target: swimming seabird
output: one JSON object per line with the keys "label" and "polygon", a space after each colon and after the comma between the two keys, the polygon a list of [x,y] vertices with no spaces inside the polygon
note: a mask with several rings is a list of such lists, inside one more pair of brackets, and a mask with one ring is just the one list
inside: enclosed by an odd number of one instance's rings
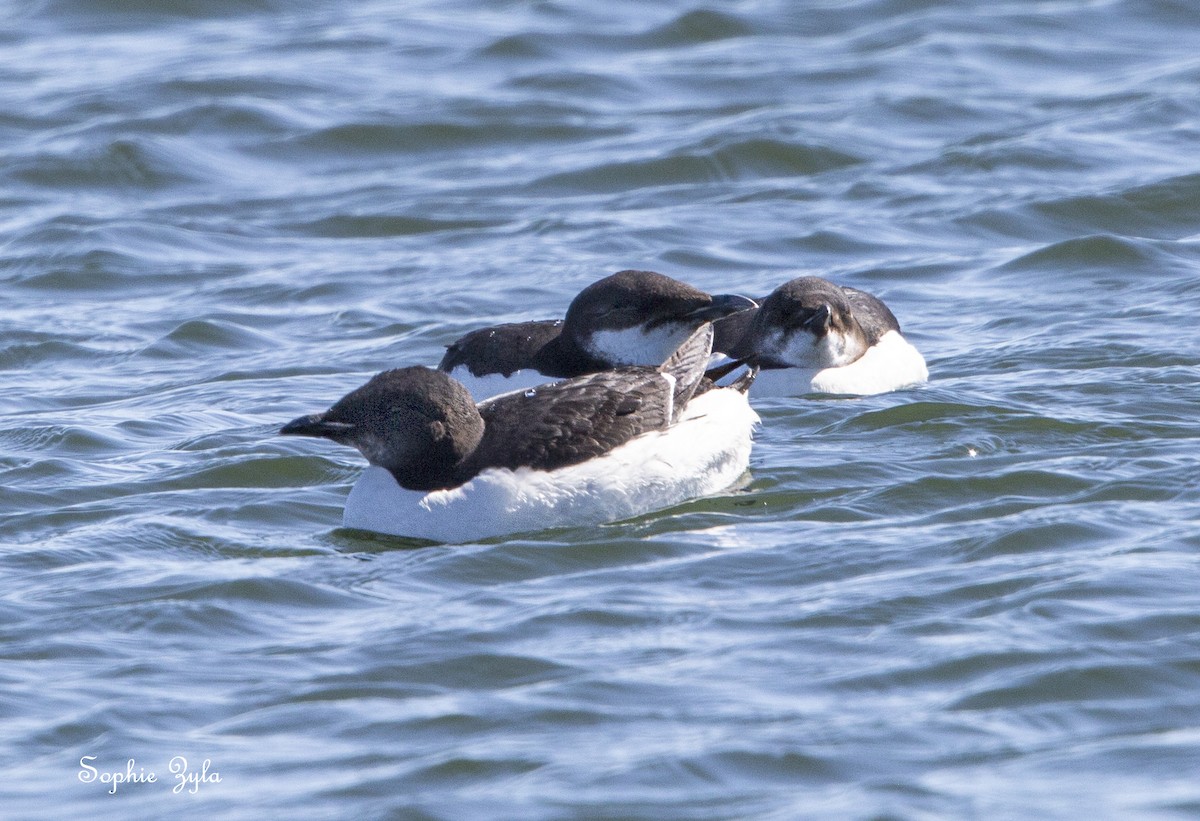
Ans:
{"label": "swimming seabird", "polygon": [[418,366],[384,371],[322,413],[299,417],[281,428],[282,434],[322,437],[357,448],[370,464],[347,498],[343,522],[349,527],[441,542],[463,542],[509,533],[621,520],[728,488],[748,466],[752,430],[758,421],[745,396],[755,374],[750,368],[731,387],[715,387],[703,378],[711,350],[712,330],[708,323],[695,330],[661,367],[625,366],[509,393],[476,404],[464,386],[444,372]]}
{"label": "swimming seabird", "polygon": [[866,292],[816,277],[798,277],[778,287],[755,309],[726,320],[732,330],[739,323],[743,328],[739,342],[725,346],[730,357],[761,368],[753,390],[754,397],[801,395],[811,393],[870,395],[922,384],[928,381],[928,371],[923,356],[903,337],[896,317],[880,299]]}
{"label": "swimming seabird", "polygon": [[753,300],[733,294],[712,295],[670,277],[650,271],[624,270],[588,285],[572,300],[563,319],[502,324],[473,331],[450,344],[438,368],[465,384],[477,400],[508,391],[623,366],[659,366],[703,323],[755,307]]}

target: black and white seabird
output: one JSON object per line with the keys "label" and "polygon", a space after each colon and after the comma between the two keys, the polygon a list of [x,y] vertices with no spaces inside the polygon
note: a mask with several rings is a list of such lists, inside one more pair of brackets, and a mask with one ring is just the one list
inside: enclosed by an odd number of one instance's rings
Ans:
{"label": "black and white seabird", "polygon": [[810,393],[870,395],[922,384],[928,381],[928,370],[923,357],[901,334],[899,322],[883,302],[871,294],[817,277],[800,277],[783,284],[762,301],[759,308],[728,319],[727,334],[740,324],[743,328],[739,342],[728,345],[727,355],[761,368],[752,393],[755,397],[800,395]]}
{"label": "black and white seabird", "polygon": [[465,387],[444,372],[418,366],[382,372],[322,413],[301,417],[285,425],[280,433],[321,437],[357,448],[371,463],[346,499],[344,526],[440,542],[464,542],[503,534],[624,519],[725,489],[737,480],[748,466],[752,430],[759,419],[746,399],[753,369],[728,388],[714,387],[703,378],[711,351],[712,327],[704,323],[660,367],[626,366],[502,395],[476,405]]}
{"label": "black and white seabird", "polygon": [[657,366],[666,360],[701,324],[755,307],[753,300],[737,295],[713,295],[656,272],[624,270],[587,286],[572,300],[563,319],[503,324],[470,332],[450,345],[438,368],[465,384],[477,400],[509,391],[622,366]]}

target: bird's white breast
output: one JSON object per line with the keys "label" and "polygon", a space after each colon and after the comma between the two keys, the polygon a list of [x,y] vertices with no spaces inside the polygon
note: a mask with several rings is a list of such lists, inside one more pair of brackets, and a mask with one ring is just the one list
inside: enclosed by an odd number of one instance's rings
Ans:
{"label": "bird's white breast", "polygon": [[761,370],[751,389],[752,396],[760,398],[803,395],[809,393],[823,393],[841,395],[872,395],[922,384],[928,381],[928,371],[924,358],[899,332],[889,330],[859,358],[844,366],[819,369],[813,368],[789,368],[767,369]]}
{"label": "bird's white breast", "polygon": [[457,488],[426,493],[404,490],[385,469],[372,466],[363,473],[347,499],[343,522],[348,527],[441,542],[459,543],[512,533],[622,520],[723,490],[739,479],[748,467],[752,430],[759,420],[744,395],[732,390],[712,390],[689,403],[680,421],[666,431],[644,434],[602,456],[554,471],[489,469]]}
{"label": "bird's white breast", "polygon": [[864,353],[861,337],[831,330],[819,338],[802,331],[786,334],[781,331],[768,333],[757,343],[757,353],[765,357],[793,367],[818,369],[843,367],[852,363]]}
{"label": "bird's white breast", "polygon": [[648,330],[640,326],[619,330],[595,330],[584,344],[589,354],[604,361],[617,365],[660,366],[691,336],[696,328],[683,324],[667,323]]}

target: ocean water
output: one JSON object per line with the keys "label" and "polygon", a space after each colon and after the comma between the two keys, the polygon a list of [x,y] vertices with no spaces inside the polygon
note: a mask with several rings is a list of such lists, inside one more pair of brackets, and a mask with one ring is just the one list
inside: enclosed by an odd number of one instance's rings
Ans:
{"label": "ocean water", "polygon": [[[238,0],[38,0],[4,4],[0,34],[0,810],[6,818],[439,819],[1196,818],[1200,807],[1200,6],[1184,0],[673,2]],[[341,504],[364,462],[348,448],[275,436],[282,422],[325,406],[385,367],[438,361],[444,345],[481,324],[557,316],[584,284],[629,266],[657,270],[708,289],[761,295],[796,275],[821,275],[884,297],[931,366],[928,387],[862,399],[768,400],[744,487],[631,521],[446,548],[340,529]]]}

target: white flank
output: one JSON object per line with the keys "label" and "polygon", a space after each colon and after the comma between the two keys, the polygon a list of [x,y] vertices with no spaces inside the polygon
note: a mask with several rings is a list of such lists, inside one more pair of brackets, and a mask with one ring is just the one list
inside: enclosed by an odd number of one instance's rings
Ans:
{"label": "white flank", "polygon": [[466,366],[459,366],[448,372],[450,376],[463,384],[477,403],[501,394],[521,390],[555,381],[554,377],[549,377],[533,369],[518,370],[508,377],[497,374],[491,374],[480,377],[472,375]]}
{"label": "white flank", "polygon": [[588,353],[607,362],[618,365],[658,366],[667,360],[696,329],[687,325],[668,323],[647,331],[640,326],[617,331],[594,331],[586,344]]}
{"label": "white flank", "polygon": [[556,527],[595,524],[629,518],[723,490],[737,481],[748,468],[753,428],[759,420],[743,395],[733,390],[712,390],[690,402],[679,422],[666,431],[644,434],[603,456],[553,471],[490,469],[457,488],[426,493],[401,489],[387,470],[369,466],[352,489],[346,503],[343,524],[349,527],[440,542],[462,543],[501,535]]}
{"label": "white flank", "polygon": [[821,369],[794,368],[766,369],[760,371],[750,390],[755,398],[791,396],[818,393],[867,396],[923,384],[928,381],[928,371],[923,355],[897,332],[890,331],[885,334],[857,360],[845,366]]}

